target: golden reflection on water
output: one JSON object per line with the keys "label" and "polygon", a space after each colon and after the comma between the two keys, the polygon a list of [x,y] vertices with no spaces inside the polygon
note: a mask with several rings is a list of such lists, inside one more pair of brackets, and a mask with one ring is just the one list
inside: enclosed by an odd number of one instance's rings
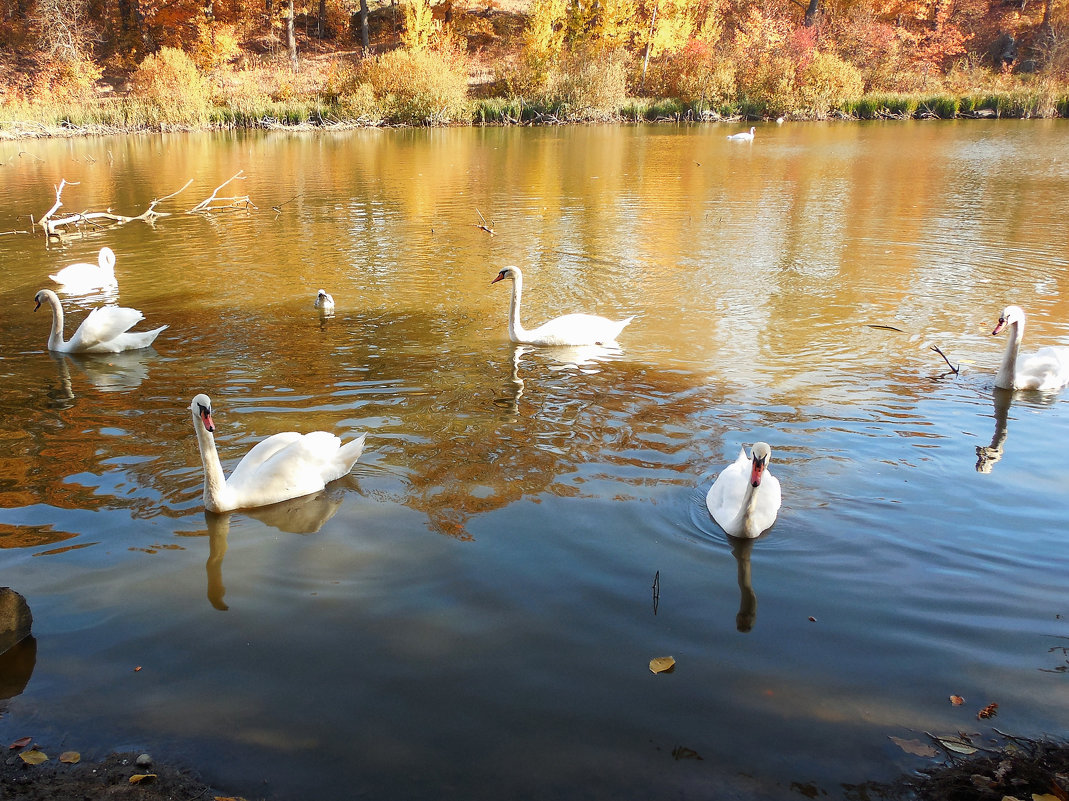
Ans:
{"label": "golden reflection on water", "polygon": [[[978,376],[995,364],[1002,344],[985,337],[992,316],[1010,298],[1030,310],[1029,340],[1047,341],[1069,332],[1065,249],[1042,246],[1056,239],[1065,202],[1049,153],[1067,148],[1056,127],[1038,122],[1027,131],[976,123],[965,136],[953,126],[786,126],[767,130],[751,148],[730,147],[716,129],[674,127],[259,134],[182,135],[34,144],[43,161],[21,164],[13,174],[9,211],[44,213],[59,177],[78,183],[64,190],[68,208],[111,207],[128,214],[193,179],[192,186],[159,207],[172,216],[79,235],[47,247],[27,237],[0,240],[12,276],[5,287],[4,358],[18,373],[6,396],[25,418],[0,430],[13,449],[1,462],[7,482],[0,507],[23,507],[33,500],[63,509],[129,506],[138,514],[172,514],[199,496],[199,466],[183,409],[196,391],[220,398],[223,463],[277,430],[323,428],[343,436],[367,429],[375,462],[405,476],[400,501],[424,513],[434,529],[464,539],[469,518],[542,492],[583,493],[582,486],[557,478],[593,461],[630,479],[650,450],[685,483],[706,470],[686,444],[697,417],[713,407],[731,406],[724,427],[800,421],[813,409],[835,405],[903,418],[909,436],[927,436],[911,410],[941,371],[929,343],[976,362]],[[152,350],[103,358],[43,356],[47,323],[24,313],[54,267],[92,255],[103,243],[116,250],[121,302],[168,326]],[[527,272],[526,314],[532,325],[568,311],[636,316],[612,358],[514,350],[505,339],[508,297],[488,285],[498,268],[514,262]],[[234,192],[248,193],[258,208],[208,215],[185,213],[238,169],[248,176]],[[311,305],[320,286],[335,296],[336,313],[322,318]],[[995,171],[1015,174],[1013,185],[995,191],[982,179]],[[72,326],[93,305],[91,300],[71,301]],[[129,478],[113,488],[103,476],[118,465]],[[480,214],[494,223],[494,236],[479,228]],[[872,329],[870,324],[895,324],[903,333]]]}

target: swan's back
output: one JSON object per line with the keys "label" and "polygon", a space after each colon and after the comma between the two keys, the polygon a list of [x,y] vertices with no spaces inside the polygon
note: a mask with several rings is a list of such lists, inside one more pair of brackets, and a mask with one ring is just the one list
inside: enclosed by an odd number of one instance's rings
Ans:
{"label": "swan's back", "polygon": [[103,306],[95,309],[86,317],[66,345],[67,352],[114,353],[148,347],[167,326],[143,332],[129,332],[128,330],[145,318],[141,312],[134,309],[112,306]]}
{"label": "swan's back", "polygon": [[559,346],[603,345],[614,343],[625,327],[633,320],[633,316],[620,321],[615,321],[601,316],[582,313],[573,313],[556,318],[532,330],[526,332],[525,343],[532,344]]}
{"label": "swan's back", "polygon": [[97,264],[82,262],[72,264],[49,276],[51,280],[62,285],[61,290],[68,293],[75,293],[100,288],[110,288],[117,287],[117,280],[114,273],[115,256],[111,248],[105,247],[100,250]]}
{"label": "swan's back", "polygon": [[286,432],[276,434],[260,442],[249,451],[226,480],[226,488],[236,499],[237,507],[255,507],[298,497],[319,491],[328,483],[345,475],[352,469],[362,452],[366,434],[361,435],[343,446],[339,437],[323,430],[305,434]]}
{"label": "swan's back", "polygon": [[1014,379],[1014,387],[1020,389],[1049,390],[1058,389],[1069,383],[1069,347],[1061,346],[1046,346],[1033,353],[1021,356],[1017,362]]}

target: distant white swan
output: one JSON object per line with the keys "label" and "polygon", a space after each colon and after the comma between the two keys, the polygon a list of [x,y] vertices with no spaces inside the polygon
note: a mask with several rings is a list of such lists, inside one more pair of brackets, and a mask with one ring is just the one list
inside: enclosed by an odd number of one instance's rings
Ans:
{"label": "distant white swan", "polygon": [[215,446],[211,401],[205,394],[197,394],[190,405],[204,471],[203,501],[206,509],[213,512],[223,512],[269,505],[320,491],[330,482],[348,474],[362,453],[366,433],[343,445],[338,437],[324,430],[305,434],[286,432],[273,435],[255,445],[242,459],[227,478],[224,474]]}
{"label": "distant white swan", "polygon": [[331,295],[323,289],[319,289],[314,304],[314,308],[319,309],[321,313],[325,314],[334,312],[335,308],[335,302]]}
{"label": "distant white swan", "polygon": [[129,329],[145,318],[139,310],[111,306],[103,306],[92,310],[82,322],[70,340],[63,340],[64,314],[58,297],[52,290],[44,289],[35,294],[36,312],[44,301],[49,303],[52,313],[52,326],[47,345],[48,350],[69,353],[114,353],[148,347],[167,326],[144,332],[128,332]]}
{"label": "distant white swan", "polygon": [[1024,389],[1047,390],[1058,389],[1069,383],[1069,346],[1046,346],[1033,353],[1023,356],[1019,354],[1025,326],[1025,313],[1020,307],[1011,305],[1004,309],[992,334],[997,335],[1006,328],[1010,329],[1009,338],[995,381],[996,387],[1007,389]]}
{"label": "distant white swan", "polygon": [[756,128],[752,126],[748,132],[742,132],[727,136],[728,140],[743,141],[753,141]]}
{"label": "distant white swan", "polygon": [[741,448],[738,458],[721,472],[707,493],[706,501],[709,512],[725,532],[734,537],[755,538],[771,527],[775,521],[781,502],[780,482],[767,469],[771,453],[770,446],[762,441],[752,445],[751,458],[747,458],[745,448]]}
{"label": "distant white swan", "polygon": [[518,267],[508,266],[501,270],[491,284],[507,279],[513,280],[508,328],[510,340],[515,343],[549,346],[607,345],[613,343],[622,331],[634,318],[630,317],[618,322],[601,316],[579,313],[565,315],[554,319],[530,331],[524,329],[520,321],[520,308],[523,284],[522,273]]}
{"label": "distant white swan", "polygon": [[56,283],[62,285],[60,291],[70,294],[80,294],[96,289],[118,288],[117,280],[114,271],[116,261],[114,252],[107,246],[100,248],[97,264],[84,262],[74,263],[49,276]]}

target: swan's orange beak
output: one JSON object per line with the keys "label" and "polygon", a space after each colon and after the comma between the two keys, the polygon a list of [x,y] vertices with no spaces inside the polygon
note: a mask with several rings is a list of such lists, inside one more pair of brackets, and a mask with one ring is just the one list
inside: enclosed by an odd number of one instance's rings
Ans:
{"label": "swan's orange beak", "polygon": [[505,275],[504,271],[502,271],[491,281],[491,285],[499,281],[504,280],[505,276]]}
{"label": "swan's orange beak", "polygon": [[208,432],[214,432],[214,425],[211,414],[210,409],[205,408],[203,405],[199,405],[199,412],[203,425]]}
{"label": "swan's orange beak", "polygon": [[751,478],[750,479],[752,487],[756,488],[760,485],[766,465],[764,460],[755,458],[752,464]]}
{"label": "swan's orange beak", "polygon": [[41,305],[41,301],[37,298],[34,310],[35,312],[39,309]]}
{"label": "swan's orange beak", "polygon": [[998,323],[995,328],[992,332],[992,335],[996,335],[1000,333],[1003,329],[1006,322],[1005,318],[1000,317]]}

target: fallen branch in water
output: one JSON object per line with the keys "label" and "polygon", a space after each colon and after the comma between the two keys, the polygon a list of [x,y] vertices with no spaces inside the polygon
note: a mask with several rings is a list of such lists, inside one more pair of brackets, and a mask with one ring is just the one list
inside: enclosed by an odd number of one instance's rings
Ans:
{"label": "fallen branch in water", "polygon": [[282,206],[283,206],[301,197],[302,197],[303,193],[299,193],[299,194],[275,206],[272,206],[272,209],[277,213],[282,213]]}
{"label": "fallen branch in water", "polygon": [[113,212],[109,209],[105,211],[85,211],[54,219],[53,215],[63,206],[62,195],[64,188],[68,186],[77,186],[80,182],[68,182],[63,178],[55,191],[55,203],[36,224],[42,228],[48,237],[59,237],[64,233],[63,229],[85,225],[97,226],[98,221],[103,220],[119,225],[138,220],[152,223],[156,218],[169,215],[169,213],[156,211],[156,205],[177,195],[192,183],[192,179],[177,191],[152,201],[144,212],[135,216],[122,215]]}
{"label": "fallen branch in water", "polygon": [[[245,208],[257,208],[251,201],[248,195],[231,197],[217,197],[219,191],[232,181],[246,179],[242,169],[215,189],[210,196],[196,205],[188,213],[196,213]],[[211,205],[216,201],[225,203],[222,205]]]}

